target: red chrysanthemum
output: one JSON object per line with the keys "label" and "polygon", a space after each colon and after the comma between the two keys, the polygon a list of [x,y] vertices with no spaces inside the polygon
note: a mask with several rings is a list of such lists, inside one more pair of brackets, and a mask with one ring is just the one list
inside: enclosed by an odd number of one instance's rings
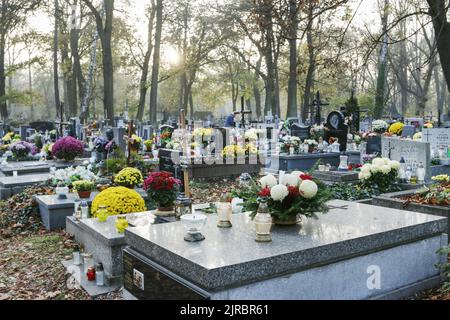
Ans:
{"label": "red chrysanthemum", "polygon": [[304,181],[304,180],[308,180],[312,181],[313,179],[313,177],[309,175],[305,174],[304,174],[300,176],[300,179]]}
{"label": "red chrysanthemum", "polygon": [[270,197],[271,193],[271,192],[270,188],[267,187],[263,189],[259,194],[260,197]]}

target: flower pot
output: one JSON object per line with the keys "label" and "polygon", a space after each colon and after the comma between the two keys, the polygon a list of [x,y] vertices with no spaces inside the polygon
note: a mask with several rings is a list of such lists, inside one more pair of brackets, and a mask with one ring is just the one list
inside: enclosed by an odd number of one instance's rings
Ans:
{"label": "flower pot", "polygon": [[90,199],[91,195],[92,192],[90,191],[79,191],[78,194],[81,200],[82,199]]}
{"label": "flower pot", "polygon": [[174,207],[158,207],[155,213],[156,216],[165,217],[171,217],[176,215],[174,209]]}
{"label": "flower pot", "polygon": [[301,218],[300,218],[297,216],[290,217],[290,219],[288,220],[282,220],[277,217],[274,216],[273,219],[273,223],[278,226],[294,226],[301,222]]}

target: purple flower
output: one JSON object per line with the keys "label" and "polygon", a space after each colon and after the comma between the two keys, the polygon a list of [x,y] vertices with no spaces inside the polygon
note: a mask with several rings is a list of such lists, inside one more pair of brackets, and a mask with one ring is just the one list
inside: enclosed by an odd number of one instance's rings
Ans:
{"label": "purple flower", "polygon": [[9,146],[9,150],[13,153],[13,156],[17,159],[22,159],[28,156],[32,151],[36,149],[34,145],[24,141],[20,141],[20,142],[13,143],[13,144]]}
{"label": "purple flower", "polygon": [[77,157],[83,155],[84,151],[84,144],[80,141],[72,137],[66,137],[57,141],[54,145],[52,149],[53,156],[58,159],[62,159],[68,161],[73,161]]}

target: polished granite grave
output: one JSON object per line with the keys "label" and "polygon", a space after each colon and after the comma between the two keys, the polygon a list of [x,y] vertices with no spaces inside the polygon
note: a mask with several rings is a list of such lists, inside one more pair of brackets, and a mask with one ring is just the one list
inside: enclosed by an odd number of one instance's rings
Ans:
{"label": "polished granite grave", "polygon": [[73,162],[51,161],[39,161],[9,162],[8,164],[0,166],[0,170],[2,171],[5,176],[13,176],[14,172],[17,172],[19,176],[21,175],[43,173],[49,173],[52,167],[56,168],[57,170],[66,168],[79,166],[90,159],[81,159]]}
{"label": "polished granite grave", "polygon": [[28,187],[41,184],[46,182],[49,178],[49,174],[43,173],[45,174],[37,174],[29,175],[14,177],[0,177],[0,200],[5,200],[10,197],[21,192]]}
{"label": "polished granite grave", "polygon": [[[77,194],[71,193],[67,199],[58,199],[58,195],[53,195],[35,196],[34,198],[37,203],[39,207],[40,215],[46,229],[52,231],[50,230],[64,229],[66,226],[66,217],[74,215],[75,203],[80,200]],[[146,200],[148,196],[145,191],[141,189],[135,190]],[[91,204],[98,192],[91,193],[90,199],[86,199],[89,205]]]}
{"label": "polished granite grave", "polygon": [[320,164],[329,164],[335,168],[339,167],[340,161],[340,153],[318,153],[316,154],[301,154],[295,155],[279,154],[281,155],[274,154],[266,158],[266,168],[270,171],[283,171],[290,172],[298,170],[303,171],[310,171],[320,160]]}
{"label": "polished granite grave", "polygon": [[[125,249],[125,297],[143,299],[174,299],[187,297],[191,299],[247,300],[344,299],[368,299],[399,298],[411,295],[425,288],[433,287],[441,281],[440,272],[434,265],[447,259],[435,253],[447,244],[447,219],[433,216],[342,201],[334,201],[329,203],[332,208],[329,214],[321,216],[319,220],[305,219],[303,227],[273,227],[273,243],[263,244],[255,242],[254,224],[246,214],[233,215],[233,229],[220,229],[216,227],[216,216],[210,216],[203,232],[207,240],[199,243],[188,243],[183,240],[185,231],[181,223],[153,226],[149,228],[129,228],[125,235],[129,248]],[[369,284],[372,270],[380,270],[381,287],[374,288]],[[179,288],[183,295],[179,296],[172,288]]]}

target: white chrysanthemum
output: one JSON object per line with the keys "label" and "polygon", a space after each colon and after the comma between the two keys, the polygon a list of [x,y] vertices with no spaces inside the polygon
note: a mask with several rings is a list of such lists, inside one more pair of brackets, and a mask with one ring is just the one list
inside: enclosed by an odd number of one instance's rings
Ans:
{"label": "white chrysanthemum", "polygon": [[367,180],[371,178],[372,176],[371,172],[369,171],[367,172],[363,172],[362,175],[362,180]]}
{"label": "white chrysanthemum", "polygon": [[389,165],[390,161],[391,160],[387,158],[383,158],[384,162],[385,165]]}
{"label": "white chrysanthemum", "polygon": [[399,170],[401,166],[400,162],[398,161],[390,161],[389,164],[391,168],[395,170]]}
{"label": "white chrysanthemum", "polygon": [[249,140],[254,141],[258,140],[258,134],[256,130],[255,129],[251,129],[251,130],[245,132],[245,139]]}
{"label": "white chrysanthemum", "polygon": [[391,171],[391,167],[389,165],[386,165],[382,166],[380,171],[384,174],[389,174]]}
{"label": "white chrysanthemum", "polygon": [[370,164],[366,164],[361,168],[361,172],[370,172],[372,168],[372,165]]}
{"label": "white chrysanthemum", "polygon": [[289,191],[287,187],[283,185],[275,185],[271,190],[271,198],[275,201],[282,201],[289,195]]}
{"label": "white chrysanthemum", "polygon": [[276,178],[272,175],[268,175],[262,178],[261,177],[260,183],[263,188],[270,187],[268,188],[272,188],[277,185],[278,182]]}
{"label": "white chrysanthemum", "polygon": [[307,199],[311,199],[315,197],[316,196],[318,192],[318,188],[317,184],[313,181],[309,180],[304,180],[300,186],[300,193],[303,197]]}
{"label": "white chrysanthemum", "polygon": [[297,176],[295,177],[299,177],[305,174],[303,173],[305,172],[298,171],[294,171],[290,174]]}
{"label": "white chrysanthemum", "polygon": [[372,163],[373,166],[381,167],[381,166],[385,165],[385,160],[382,158],[377,158],[373,160]]}
{"label": "white chrysanthemum", "polygon": [[299,185],[300,181],[300,180],[299,176],[292,174],[284,174],[286,175],[282,176],[281,183],[282,185],[289,186],[293,186],[295,187]]}
{"label": "white chrysanthemum", "polygon": [[375,174],[376,173],[381,172],[381,168],[385,165],[372,165],[370,172]]}

